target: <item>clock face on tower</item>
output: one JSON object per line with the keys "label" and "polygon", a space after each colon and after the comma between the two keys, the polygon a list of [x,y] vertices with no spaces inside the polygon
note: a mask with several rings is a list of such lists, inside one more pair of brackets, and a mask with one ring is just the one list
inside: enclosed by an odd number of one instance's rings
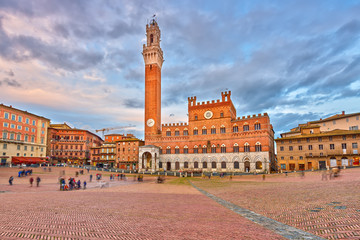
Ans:
{"label": "clock face on tower", "polygon": [[148,119],[147,122],[147,126],[150,127],[154,126],[155,122],[153,119]]}
{"label": "clock face on tower", "polygon": [[210,111],[206,111],[204,114],[204,117],[207,119],[211,119],[213,115],[214,114]]}

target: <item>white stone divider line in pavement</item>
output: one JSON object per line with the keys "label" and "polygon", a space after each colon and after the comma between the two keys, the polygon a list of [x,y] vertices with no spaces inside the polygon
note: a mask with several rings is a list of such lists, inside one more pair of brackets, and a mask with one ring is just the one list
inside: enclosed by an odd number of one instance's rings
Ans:
{"label": "white stone divider line in pavement", "polygon": [[189,181],[192,186],[205,195],[225,207],[246,218],[284,237],[288,239],[310,239],[323,240],[325,239],[307,232],[288,225],[282,223],[272,219],[256,213],[247,209],[242,208],[232,203],[222,199],[214,195],[209,193],[193,184],[191,181]]}

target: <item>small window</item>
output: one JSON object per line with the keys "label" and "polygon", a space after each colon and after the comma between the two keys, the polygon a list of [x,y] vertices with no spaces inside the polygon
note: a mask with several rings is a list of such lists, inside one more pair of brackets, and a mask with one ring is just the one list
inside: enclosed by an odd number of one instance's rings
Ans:
{"label": "small window", "polygon": [[226,131],[225,127],[221,127],[220,129],[220,133],[226,133]]}
{"label": "small window", "polygon": [[207,168],[207,162],[203,162],[203,168]]}
{"label": "small window", "polygon": [[331,136],[329,136],[329,141],[332,141],[333,139],[333,137]]}
{"label": "small window", "polygon": [[177,129],[175,132],[175,136],[179,136],[179,131]]}
{"label": "small window", "polygon": [[216,146],[214,145],[212,145],[211,149],[211,153],[216,153]]}
{"label": "small window", "polygon": [[261,127],[260,123],[256,123],[254,126],[255,130],[260,130],[261,128]]}
{"label": "small window", "polygon": [[293,160],[293,156],[290,156],[290,160]]}
{"label": "small window", "polygon": [[322,142],[322,137],[319,137],[318,140],[320,142]]}
{"label": "small window", "polygon": [[211,164],[211,168],[216,169],[217,166],[215,165],[217,165],[215,161],[214,160]]}
{"label": "small window", "polygon": [[202,129],[202,135],[207,135],[207,129]]}
{"label": "small window", "polygon": [[256,164],[256,169],[260,170],[261,168],[262,170],[262,162],[261,161],[257,161]]}
{"label": "small window", "polygon": [[250,152],[250,148],[249,144],[245,144],[244,147],[244,152]]}
{"label": "small window", "polygon": [[166,150],[166,154],[171,154],[171,148],[167,148]]}
{"label": "small window", "polygon": [[346,136],[345,135],[341,138],[344,140],[346,140]]}
{"label": "small window", "polygon": [[194,163],[194,168],[198,168],[198,162],[196,160]]}
{"label": "small window", "polygon": [[184,136],[188,136],[188,130],[184,130],[183,133]]}
{"label": "small window", "polygon": [[193,131],[193,135],[198,135],[198,129],[194,129]]}
{"label": "small window", "polygon": [[282,145],[280,148],[280,151],[284,151],[284,147]]}
{"label": "small window", "polygon": [[293,151],[293,146],[289,146],[289,151]]}
{"label": "small window", "polygon": [[202,151],[203,155],[205,153],[207,153],[207,147],[205,146],[203,146]]}
{"label": "small window", "polygon": [[312,150],[312,148],[313,150],[312,145],[308,145],[308,150]]}
{"label": "small window", "polygon": [[286,164],[281,164],[281,168],[282,170],[286,170]]}
{"label": "small window", "polygon": [[323,145],[321,143],[319,146],[319,150],[323,150]]}
{"label": "small window", "polygon": [[299,159],[302,160],[303,160],[303,156],[300,156]]}
{"label": "small window", "polygon": [[342,143],[342,149],[347,149],[347,147],[346,143]]}
{"label": "small window", "polygon": [[188,154],[188,148],[184,148],[183,150],[184,154]]}
{"label": "small window", "polygon": [[222,111],[220,114],[221,119],[222,118],[224,117],[224,113]]}
{"label": "small window", "polygon": [[194,146],[193,151],[194,153],[198,153],[198,147],[196,146]]}
{"label": "small window", "polygon": [[249,125],[244,125],[243,127],[243,131],[249,131]]}
{"label": "small window", "polygon": [[238,153],[239,151],[239,145],[238,147],[237,145],[233,147],[233,152],[234,152]]}
{"label": "small window", "polygon": [[236,161],[234,163],[234,169],[239,169],[239,163],[240,162]]}
{"label": "small window", "polygon": [[303,149],[301,145],[299,147],[298,145],[298,150],[302,151],[301,150]]}
{"label": "small window", "polygon": [[211,128],[211,134],[216,134],[216,128]]}
{"label": "small window", "polygon": [[175,154],[179,154],[180,152],[179,148],[177,146],[175,149]]}
{"label": "small window", "polygon": [[330,149],[332,150],[336,149],[335,148],[334,144],[330,144]]}
{"label": "small window", "polygon": [[198,116],[196,114],[194,118],[196,120],[198,120]]}
{"label": "small window", "polygon": [[171,136],[171,131],[166,131],[166,136]]}
{"label": "small window", "polygon": [[221,147],[221,153],[226,153],[226,147],[227,146],[223,145]]}
{"label": "small window", "polygon": [[238,126],[233,126],[233,132],[238,132]]}
{"label": "small window", "polygon": [[262,150],[261,144],[259,143],[258,142],[255,146],[255,151],[257,152],[261,152]]}
{"label": "small window", "polygon": [[357,149],[358,148],[358,144],[356,143],[352,143],[352,147],[353,149]]}

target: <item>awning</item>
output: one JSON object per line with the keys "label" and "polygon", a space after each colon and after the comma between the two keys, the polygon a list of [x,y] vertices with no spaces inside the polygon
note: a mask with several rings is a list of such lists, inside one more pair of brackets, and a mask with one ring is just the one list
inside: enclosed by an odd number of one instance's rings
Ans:
{"label": "awning", "polygon": [[46,158],[32,157],[12,157],[12,164],[23,164],[21,163],[28,164],[33,164],[48,163],[48,161],[44,159]]}

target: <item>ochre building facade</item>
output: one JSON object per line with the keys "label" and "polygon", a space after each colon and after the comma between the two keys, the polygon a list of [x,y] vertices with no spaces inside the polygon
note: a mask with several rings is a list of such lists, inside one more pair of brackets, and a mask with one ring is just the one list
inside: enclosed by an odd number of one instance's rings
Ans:
{"label": "ochre building facade", "polygon": [[105,136],[105,142],[100,146],[91,148],[91,161],[93,166],[103,167],[118,168],[128,170],[133,170],[137,169],[139,152],[139,146],[144,146],[144,141],[137,138],[132,134],[109,134]]}
{"label": "ochre building facade", "polygon": [[0,104],[0,133],[1,165],[10,165],[15,158],[21,157],[26,158],[31,162],[36,163],[36,160],[30,161],[31,159],[38,158],[47,159],[46,150],[47,152],[47,130],[50,123],[50,120],[44,117],[6,105]]}
{"label": "ochre building facade", "polygon": [[95,134],[89,131],[81,129],[72,128],[65,123],[63,124],[51,124],[48,130],[49,138],[48,136],[49,142],[48,141],[49,149],[49,154],[52,164],[61,163],[65,163],[79,165],[86,165],[90,164],[90,148],[100,146],[104,142],[101,138]]}
{"label": "ochre building facade", "polygon": [[197,171],[208,172],[212,171],[231,172],[269,172],[271,164],[274,159],[274,131],[267,113],[238,117],[231,99],[231,91],[221,92],[221,99],[204,102],[198,102],[195,96],[188,98],[188,123],[177,123],[161,124],[161,72],[163,61],[163,53],[160,46],[160,28],[154,19],[146,26],[147,42],[143,47],[143,54],[145,65],[145,146],[140,147],[139,156],[139,171],[159,171],[163,170],[182,171]]}
{"label": "ochre building facade", "polygon": [[360,133],[359,129],[360,121],[360,113],[346,114],[344,112],[337,114],[327,118],[302,124],[288,132],[281,134],[281,137],[276,139],[278,166],[280,171],[295,171],[325,169],[340,166],[358,166],[360,157],[358,149],[360,142]]}

